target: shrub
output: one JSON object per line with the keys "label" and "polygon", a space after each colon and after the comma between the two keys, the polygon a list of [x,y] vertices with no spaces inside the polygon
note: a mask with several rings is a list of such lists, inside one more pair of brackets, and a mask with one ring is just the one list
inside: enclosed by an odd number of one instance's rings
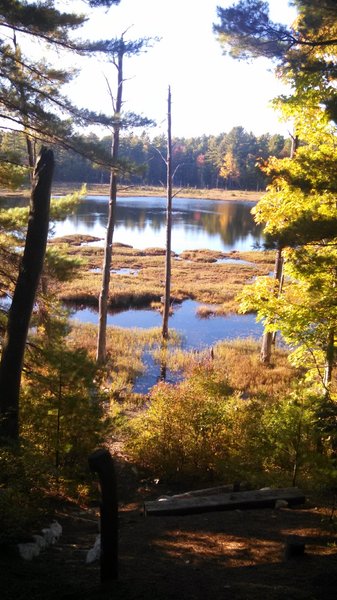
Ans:
{"label": "shrub", "polygon": [[84,349],[70,349],[60,344],[41,349],[35,347],[34,370],[26,373],[22,394],[21,427],[21,437],[43,453],[48,461],[50,470],[56,468],[59,473],[74,478],[87,470],[87,456],[101,441],[104,430],[103,398],[96,381],[97,368]]}
{"label": "shrub", "polygon": [[264,484],[296,485],[300,478],[301,483],[320,484],[334,482],[333,454],[328,436],[323,437],[317,409],[320,403],[303,389],[288,393],[286,397],[263,397],[248,399],[242,394],[234,392],[212,364],[195,369],[182,383],[174,385],[159,383],[152,391],[147,409],[131,421],[129,434],[128,449],[134,459],[154,475],[169,478],[215,478],[230,482],[239,479],[247,479],[254,485]]}
{"label": "shrub", "polygon": [[134,459],[157,474],[173,477],[178,475],[204,477],[217,476],[225,470],[230,456],[233,421],[233,402],[230,389],[226,381],[219,380],[214,372],[209,372],[206,378],[202,372],[195,371],[192,377],[176,385],[159,383],[152,391],[148,408],[131,421],[128,445],[128,449]]}

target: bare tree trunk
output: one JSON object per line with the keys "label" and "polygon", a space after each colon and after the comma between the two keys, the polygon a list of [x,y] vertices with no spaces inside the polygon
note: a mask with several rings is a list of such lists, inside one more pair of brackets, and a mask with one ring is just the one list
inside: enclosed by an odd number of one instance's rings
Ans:
{"label": "bare tree trunk", "polygon": [[171,273],[171,241],[172,219],[172,148],[171,125],[171,90],[169,86],[168,93],[168,128],[167,151],[167,205],[166,228],[166,246],[165,269],[165,281],[164,304],[162,332],[163,339],[168,339],[168,324],[170,305]]}
{"label": "bare tree trunk", "polygon": [[334,351],[335,333],[334,328],[330,328],[328,336],[327,348],[326,353],[326,361],[324,373],[323,383],[325,390],[325,394],[327,398],[330,396],[329,390],[332,379],[332,375],[334,362]]}
{"label": "bare tree trunk", "polygon": [[107,229],[106,235],[103,266],[102,283],[99,299],[99,316],[98,335],[96,357],[97,362],[103,363],[106,359],[106,336],[107,320],[108,304],[110,280],[110,272],[112,256],[112,247],[116,213],[117,191],[117,175],[115,166],[118,159],[120,135],[120,124],[118,121],[122,107],[123,83],[123,65],[124,47],[123,40],[121,40],[121,45],[116,66],[118,71],[117,95],[114,113],[114,121],[112,146],[111,150],[112,166],[110,176],[109,205]]}
{"label": "bare tree trunk", "polygon": [[[272,348],[273,343],[275,343],[276,337],[275,332],[267,332],[265,331],[263,335],[260,357],[263,364],[270,364]],[[282,249],[278,248],[275,260],[274,274],[275,284],[275,293],[276,295],[280,294],[282,289],[283,275],[283,264]],[[290,158],[294,158],[296,152],[299,144],[299,137],[295,134],[291,136],[292,143],[290,153]]]}
{"label": "bare tree trunk", "polygon": [[[263,335],[261,348],[260,359],[263,364],[269,364],[271,359],[271,355],[274,338],[274,332],[265,331]],[[279,294],[281,282],[282,281],[283,265],[282,249],[278,248],[275,260],[274,274],[275,286],[275,295]]]}
{"label": "bare tree trunk", "polygon": [[103,363],[106,359],[106,336],[107,320],[108,304],[110,281],[110,272],[112,257],[112,245],[115,221],[116,202],[117,194],[117,188],[116,175],[111,172],[110,183],[108,222],[106,234],[102,280],[101,291],[99,297],[99,312],[98,335],[96,358],[97,362]]}
{"label": "bare tree trunk", "polygon": [[42,270],[46,247],[48,232],[51,188],[54,164],[53,151],[42,148],[34,170],[28,225],[24,251],[9,313],[0,366],[0,431],[3,436],[17,441],[19,434],[19,397],[24,354],[27,336],[36,293]]}
{"label": "bare tree trunk", "polygon": [[290,136],[292,137],[291,138],[292,144],[291,142],[290,158],[294,158],[294,156],[298,148],[299,144],[299,139],[298,135],[294,134]]}

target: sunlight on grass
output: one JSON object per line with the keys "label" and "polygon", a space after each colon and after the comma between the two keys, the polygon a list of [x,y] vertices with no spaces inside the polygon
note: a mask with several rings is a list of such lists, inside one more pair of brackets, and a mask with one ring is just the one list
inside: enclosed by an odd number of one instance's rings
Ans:
{"label": "sunlight on grass", "polygon": [[[171,292],[172,300],[180,301],[189,298],[206,303],[219,305],[216,310],[217,314],[227,314],[238,310],[237,296],[244,286],[258,276],[270,274],[275,253],[255,252],[235,253],[236,259],[243,259],[253,265],[233,262],[216,263],[217,258],[235,255],[204,250],[182,252],[179,260],[172,260],[172,273]],[[149,249],[142,251],[126,246],[116,244],[113,251],[112,270],[128,269],[127,274],[111,272],[111,278],[109,304],[110,308],[127,308],[131,306],[149,306],[152,302],[158,303],[163,294],[165,259],[162,249]],[[57,243],[72,256],[78,256],[86,262],[79,269],[75,278],[61,284],[57,295],[62,300],[97,306],[101,282],[101,270],[103,258],[103,249],[87,245],[78,245],[75,235],[66,245],[62,238]],[[133,274],[134,270],[139,274],[136,278]]]}

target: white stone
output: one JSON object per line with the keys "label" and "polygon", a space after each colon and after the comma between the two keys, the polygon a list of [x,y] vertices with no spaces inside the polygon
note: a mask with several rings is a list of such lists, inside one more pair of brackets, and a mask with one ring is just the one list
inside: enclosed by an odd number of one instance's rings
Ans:
{"label": "white stone", "polygon": [[18,547],[20,555],[24,560],[31,560],[36,556],[38,556],[40,552],[40,548],[38,544],[36,543],[31,542],[29,543],[24,543],[18,544]]}
{"label": "white stone", "polygon": [[62,526],[56,521],[54,521],[50,526],[50,528],[52,531],[56,540],[57,540],[61,537],[62,533]]}
{"label": "white stone", "polygon": [[86,558],[86,564],[90,564],[100,559],[101,551],[101,538],[99,534],[96,538],[94,546],[88,551]]}
{"label": "white stone", "polygon": [[44,537],[40,535],[34,535],[32,536],[36,544],[38,545],[40,549],[44,549],[47,547],[47,543]]}

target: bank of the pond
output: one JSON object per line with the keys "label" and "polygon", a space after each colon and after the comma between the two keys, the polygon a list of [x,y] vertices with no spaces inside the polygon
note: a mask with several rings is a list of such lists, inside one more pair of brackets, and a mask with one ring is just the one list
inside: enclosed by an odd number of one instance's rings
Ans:
{"label": "bank of the pond", "polygon": [[[208,189],[186,188],[173,188],[173,194],[178,198],[197,198],[225,200],[243,200],[257,202],[265,191],[239,190],[226,190],[218,188]],[[88,194],[106,196],[109,194],[109,184],[87,184],[78,182],[70,183],[66,183],[54,182],[52,188],[52,195],[59,195],[70,194],[80,189],[85,184]],[[120,186],[118,190],[118,195],[123,197],[132,195],[141,197],[146,196],[161,197],[167,193],[164,187],[146,186]],[[29,197],[30,193],[30,189],[28,186],[14,191],[4,188],[0,188],[0,197]]]}

